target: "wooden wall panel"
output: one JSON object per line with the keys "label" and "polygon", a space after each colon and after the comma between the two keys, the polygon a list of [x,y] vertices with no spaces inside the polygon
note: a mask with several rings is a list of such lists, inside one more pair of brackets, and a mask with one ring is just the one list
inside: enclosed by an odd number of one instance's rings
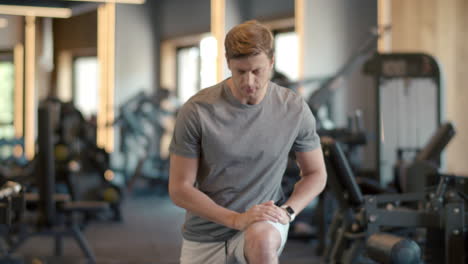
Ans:
{"label": "wooden wall panel", "polygon": [[447,167],[448,171],[468,176],[468,139],[468,120],[466,112],[468,108],[465,104],[468,100],[468,93],[466,85],[468,81],[468,74],[467,70],[468,62],[468,2],[464,0],[414,0],[410,1],[402,0],[393,0],[391,5],[392,19],[392,52],[411,52],[416,51],[429,53],[437,58],[443,69],[445,84],[445,91],[443,100],[445,119],[453,121],[457,129],[457,135],[448,147],[447,154]]}
{"label": "wooden wall panel", "polygon": [[468,1],[464,0],[458,0],[456,8],[456,32],[454,32],[455,43],[454,66],[452,74],[454,78],[453,85],[451,88],[451,97],[448,106],[452,119],[456,122],[458,130],[456,140],[449,150],[450,159],[449,160],[449,167],[458,172],[468,175],[468,100]]}

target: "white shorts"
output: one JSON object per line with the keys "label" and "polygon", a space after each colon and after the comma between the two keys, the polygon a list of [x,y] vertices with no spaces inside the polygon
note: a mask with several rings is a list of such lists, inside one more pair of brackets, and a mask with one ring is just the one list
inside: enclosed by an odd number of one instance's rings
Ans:
{"label": "white shorts", "polygon": [[[181,264],[218,264],[222,263],[231,264],[247,264],[244,254],[244,232],[240,232],[229,240],[224,242],[196,242],[183,239],[180,261]],[[281,253],[287,240],[289,224],[285,225],[268,221],[266,221],[275,227],[280,232],[281,240],[281,245],[278,251],[278,257]]]}

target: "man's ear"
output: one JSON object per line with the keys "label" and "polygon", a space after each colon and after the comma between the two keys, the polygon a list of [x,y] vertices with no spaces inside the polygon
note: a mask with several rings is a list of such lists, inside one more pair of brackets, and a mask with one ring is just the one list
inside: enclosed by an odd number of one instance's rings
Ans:
{"label": "man's ear", "polygon": [[273,68],[275,60],[275,58],[276,57],[272,56],[271,61],[271,67]]}

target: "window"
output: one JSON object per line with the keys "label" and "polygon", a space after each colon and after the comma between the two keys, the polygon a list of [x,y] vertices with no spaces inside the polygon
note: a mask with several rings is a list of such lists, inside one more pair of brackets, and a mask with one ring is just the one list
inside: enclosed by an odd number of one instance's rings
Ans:
{"label": "window", "polygon": [[286,31],[279,31],[274,32],[275,58],[275,70],[285,75],[292,81],[297,81],[299,76],[298,53],[298,38],[296,32],[290,30]]}
{"label": "window", "polygon": [[200,89],[200,50],[198,46],[193,46],[191,47],[179,48],[177,52],[177,95],[182,102],[185,102]]}
{"label": "window", "polygon": [[177,96],[182,103],[186,102],[188,99],[201,89],[211,86],[216,84],[216,65],[217,47],[215,38],[211,36],[205,36],[197,43],[195,45],[183,47],[179,47],[176,54],[177,60]]}
{"label": "window", "polygon": [[[10,140],[14,138],[14,126],[13,122],[14,118],[14,64],[11,60],[4,60],[0,55],[0,140]],[[13,145],[3,143],[0,146],[0,157],[3,161],[3,159],[9,157],[13,154]]]}
{"label": "window", "polygon": [[[182,45],[175,40],[172,41],[175,48],[176,67],[175,65],[176,73],[172,76],[176,76],[176,87],[177,95],[181,103],[184,103],[199,90],[216,84],[216,66],[217,46],[216,39],[212,36],[207,34],[193,38],[186,38],[190,41],[181,41]],[[297,81],[299,78],[298,54],[299,54],[297,34],[289,23],[287,26],[283,26],[280,30],[273,30],[274,35],[275,55],[275,70],[283,74],[292,81]],[[171,72],[167,69],[163,68],[162,78],[165,79],[166,73]],[[161,54],[170,54],[169,50],[164,50]],[[163,82],[165,86],[170,86],[171,82]],[[162,63],[166,65],[170,65],[170,63]]]}
{"label": "window", "polygon": [[14,137],[14,128],[13,124],[14,114],[14,66],[13,62],[9,61],[0,61],[0,138],[6,138],[10,139]]}
{"label": "window", "polygon": [[74,60],[73,67],[74,75],[73,79],[74,97],[74,103],[77,108],[83,115],[87,119],[96,114],[98,105],[98,95],[99,91],[98,86],[98,64],[97,57],[91,56],[87,57],[78,57]]}
{"label": "window", "polygon": [[208,36],[203,38],[200,42],[200,47],[201,57],[200,55],[201,63],[201,81],[200,79],[201,88],[205,88],[216,84],[216,64],[217,48],[217,44],[216,39],[212,36]]}

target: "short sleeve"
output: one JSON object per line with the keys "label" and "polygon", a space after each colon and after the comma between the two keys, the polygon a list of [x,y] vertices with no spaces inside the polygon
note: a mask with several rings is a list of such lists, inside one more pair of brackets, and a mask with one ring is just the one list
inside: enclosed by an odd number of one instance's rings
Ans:
{"label": "short sleeve", "polygon": [[187,103],[180,109],[177,115],[176,122],[172,139],[169,149],[171,153],[182,156],[191,158],[195,158],[199,157],[200,152],[201,132],[199,120],[194,103]]}
{"label": "short sleeve", "polygon": [[303,99],[302,102],[303,102],[299,130],[298,134],[294,142],[292,147],[293,151],[301,152],[305,152],[313,150],[320,146],[320,139],[316,131],[316,122],[314,117],[308,105],[307,105]]}

